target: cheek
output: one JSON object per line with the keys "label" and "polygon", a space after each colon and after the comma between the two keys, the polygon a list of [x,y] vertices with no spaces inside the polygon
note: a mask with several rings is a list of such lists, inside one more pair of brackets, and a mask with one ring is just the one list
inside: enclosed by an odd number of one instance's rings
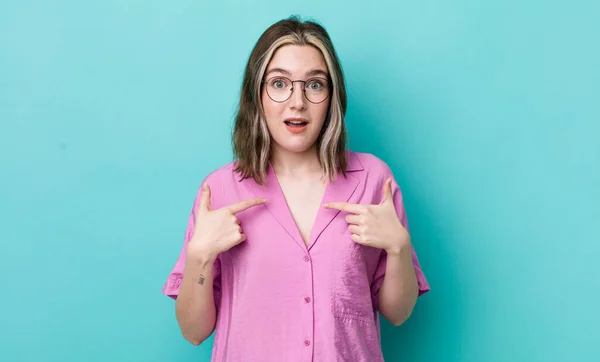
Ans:
{"label": "cheek", "polygon": [[328,112],[329,108],[329,102],[324,102],[323,104],[319,104],[314,110],[313,117],[321,124],[323,124]]}
{"label": "cheek", "polygon": [[262,106],[268,123],[273,122],[274,122],[278,115],[281,114],[281,105],[271,100],[267,96],[263,94],[262,101]]}

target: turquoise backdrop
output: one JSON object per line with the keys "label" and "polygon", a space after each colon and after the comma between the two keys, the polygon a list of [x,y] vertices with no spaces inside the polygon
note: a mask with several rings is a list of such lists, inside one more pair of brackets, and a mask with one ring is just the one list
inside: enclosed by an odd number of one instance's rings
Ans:
{"label": "turquoise backdrop", "polygon": [[209,361],[212,339],[199,347],[190,346],[178,333],[173,302],[159,292],[179,252],[193,197],[204,175],[231,160],[230,133],[244,64],[255,41],[269,24],[295,13],[321,21],[334,39],[348,81],[349,101],[347,120],[352,150],[374,153],[389,163],[402,187],[415,244],[433,291],[421,298],[411,319],[399,328],[383,323],[383,346],[387,361],[450,362],[599,362],[600,292],[600,70],[599,1],[434,0],[428,1],[195,1],[189,0],[1,1],[0,9],[0,360],[8,362],[31,361],[64,362]]}

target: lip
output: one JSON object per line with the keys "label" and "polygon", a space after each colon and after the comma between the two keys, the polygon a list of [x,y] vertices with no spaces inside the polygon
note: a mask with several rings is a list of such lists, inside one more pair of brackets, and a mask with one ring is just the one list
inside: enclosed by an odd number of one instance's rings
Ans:
{"label": "lip", "polygon": [[290,117],[285,119],[284,122],[287,121],[295,121],[306,122],[307,124],[310,123],[307,119],[299,117]]}
{"label": "lip", "polygon": [[[303,118],[299,117],[295,117],[291,118],[284,119],[284,123],[288,131],[293,134],[300,134],[306,131],[308,128],[309,121]],[[286,123],[288,121],[298,121],[305,122],[305,124],[301,126],[293,126]]]}

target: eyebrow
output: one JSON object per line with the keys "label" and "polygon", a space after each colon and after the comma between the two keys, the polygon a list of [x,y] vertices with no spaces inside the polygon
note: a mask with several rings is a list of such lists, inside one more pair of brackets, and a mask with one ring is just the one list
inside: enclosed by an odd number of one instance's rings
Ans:
{"label": "eyebrow", "polygon": [[[313,69],[308,72],[305,74],[309,77],[317,75],[321,75],[325,77],[328,77],[328,73],[323,70],[319,69]],[[291,76],[291,73],[289,71],[282,68],[273,68],[266,72],[265,77],[271,73],[278,72],[276,73],[281,73],[288,76]]]}

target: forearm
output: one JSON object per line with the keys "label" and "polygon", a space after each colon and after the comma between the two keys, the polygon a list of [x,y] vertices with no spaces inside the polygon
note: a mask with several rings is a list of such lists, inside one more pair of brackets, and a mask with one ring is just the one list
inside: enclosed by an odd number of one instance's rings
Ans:
{"label": "forearm", "polygon": [[408,319],[415,305],[418,295],[418,285],[412,260],[412,250],[410,244],[400,250],[388,251],[386,266],[386,272],[383,283],[379,291],[379,311],[386,319],[396,326],[398,326]]}
{"label": "forearm", "polygon": [[182,334],[186,340],[197,346],[210,336],[215,327],[216,317],[216,310],[213,292],[213,268],[215,257],[208,255],[198,260],[187,262],[184,272],[184,276],[180,288],[176,303],[176,315]]}

